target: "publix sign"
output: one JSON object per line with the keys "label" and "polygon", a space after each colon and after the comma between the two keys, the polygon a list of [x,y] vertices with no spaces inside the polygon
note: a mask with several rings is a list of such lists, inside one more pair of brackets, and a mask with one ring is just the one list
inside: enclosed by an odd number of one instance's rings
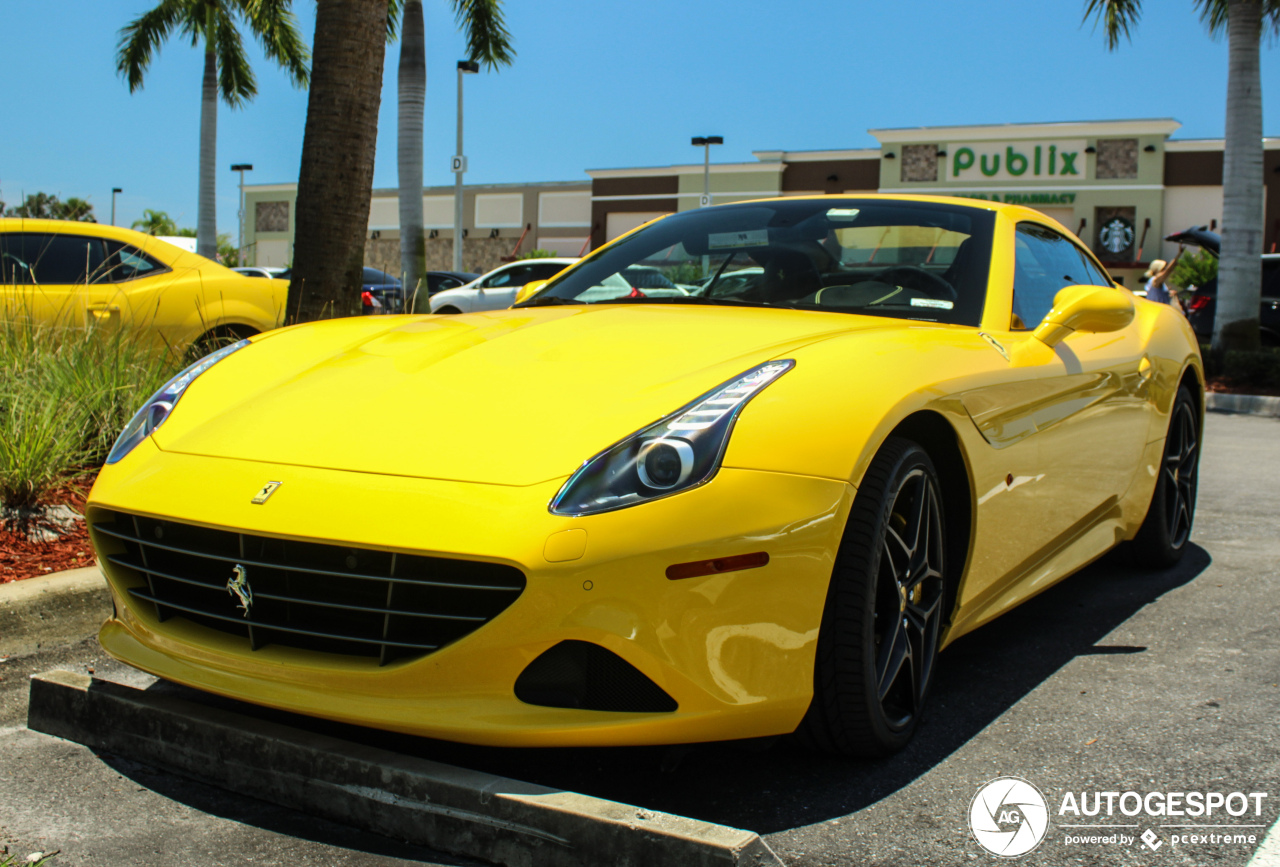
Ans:
{"label": "publix sign", "polygon": [[947,148],[948,181],[973,183],[981,180],[1004,181],[1023,181],[1052,179],[1056,182],[1083,180],[1085,172],[1084,161],[1086,142],[1082,140],[1062,140],[1058,141],[1035,141],[951,144]]}

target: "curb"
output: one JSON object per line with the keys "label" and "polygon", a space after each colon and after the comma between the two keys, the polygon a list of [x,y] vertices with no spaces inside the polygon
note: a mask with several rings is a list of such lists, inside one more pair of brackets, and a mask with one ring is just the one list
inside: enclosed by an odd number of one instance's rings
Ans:
{"label": "curb", "polygon": [[1280,418],[1280,397],[1214,392],[1205,392],[1205,407],[1207,411],[1240,414],[1245,414]]}
{"label": "curb", "polygon": [[401,840],[510,867],[595,867],[607,863],[644,867],[678,864],[682,867],[782,867],[783,863],[756,833],[523,782],[360,745],[164,695],[64,671],[32,675],[27,725],[30,729],[180,773],[234,791]]}
{"label": "curb", "polygon": [[17,581],[0,585],[0,655],[26,655],[44,646],[80,640],[96,633],[104,621],[110,617],[112,604],[108,587],[97,565]]}

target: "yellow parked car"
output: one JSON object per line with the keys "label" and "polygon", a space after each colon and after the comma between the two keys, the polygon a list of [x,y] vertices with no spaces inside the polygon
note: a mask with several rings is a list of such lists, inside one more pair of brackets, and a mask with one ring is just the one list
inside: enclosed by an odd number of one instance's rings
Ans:
{"label": "yellow parked car", "polygon": [[[1167,306],[1136,299],[1060,224],[1026,207],[959,199],[869,196],[774,199],[686,211],[640,227],[534,289],[512,309],[448,316],[382,317],[308,323],[229,345],[176,378],[144,406],[119,439],[89,498],[87,522],[116,605],[98,639],[112,656],[161,677],[238,699],[342,721],[481,745],[637,745],[798,734],[818,748],[874,756],[903,747],[920,725],[939,650],[1125,542],[1146,565],[1168,567],[1187,549],[1194,513],[1203,399],[1201,358],[1187,321]],[[632,267],[655,268],[687,290],[651,296],[616,277]],[[380,447],[377,432],[396,431],[397,448]]]}
{"label": "yellow parked car", "polygon": [[235,340],[275,328],[283,321],[288,283],[240,275],[213,261],[138,231],[100,224],[68,221],[0,218],[0,313],[7,319],[60,325],[120,327],[143,330],[150,339],[178,349]]}

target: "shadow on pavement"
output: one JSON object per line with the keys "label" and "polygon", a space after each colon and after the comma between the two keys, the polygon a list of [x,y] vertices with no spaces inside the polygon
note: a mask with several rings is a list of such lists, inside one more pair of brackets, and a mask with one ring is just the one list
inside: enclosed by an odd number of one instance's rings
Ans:
{"label": "shadow on pavement", "polygon": [[[545,785],[768,834],[848,815],[897,791],[931,770],[1075,657],[1096,654],[1141,654],[1145,647],[1097,645],[1099,640],[1160,596],[1191,581],[1211,564],[1210,554],[1193,543],[1177,568],[1161,572],[1139,572],[1114,553],[950,646],[941,654],[929,710],[912,743],[903,752],[882,761],[839,760],[807,752],[787,740],[664,747],[593,749],[505,749],[466,746],[326,722],[246,705],[162,682],[152,687],[208,704],[369,745]],[[144,785],[155,786],[158,775],[145,776],[122,765],[117,769]],[[165,795],[181,801],[189,796],[181,786]],[[201,809],[218,813],[218,804],[190,802]],[[254,823],[253,816],[236,814],[231,818]]]}

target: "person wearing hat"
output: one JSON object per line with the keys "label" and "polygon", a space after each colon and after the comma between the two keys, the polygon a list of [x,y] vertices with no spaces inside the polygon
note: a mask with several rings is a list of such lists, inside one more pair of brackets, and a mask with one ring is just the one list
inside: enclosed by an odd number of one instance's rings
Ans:
{"label": "person wearing hat", "polygon": [[1146,300],[1172,305],[1175,309],[1181,309],[1177,289],[1168,283],[1168,278],[1174,269],[1183,252],[1183,248],[1181,244],[1178,252],[1173,260],[1168,262],[1158,259],[1153,260],[1143,276],[1147,280],[1146,287]]}

